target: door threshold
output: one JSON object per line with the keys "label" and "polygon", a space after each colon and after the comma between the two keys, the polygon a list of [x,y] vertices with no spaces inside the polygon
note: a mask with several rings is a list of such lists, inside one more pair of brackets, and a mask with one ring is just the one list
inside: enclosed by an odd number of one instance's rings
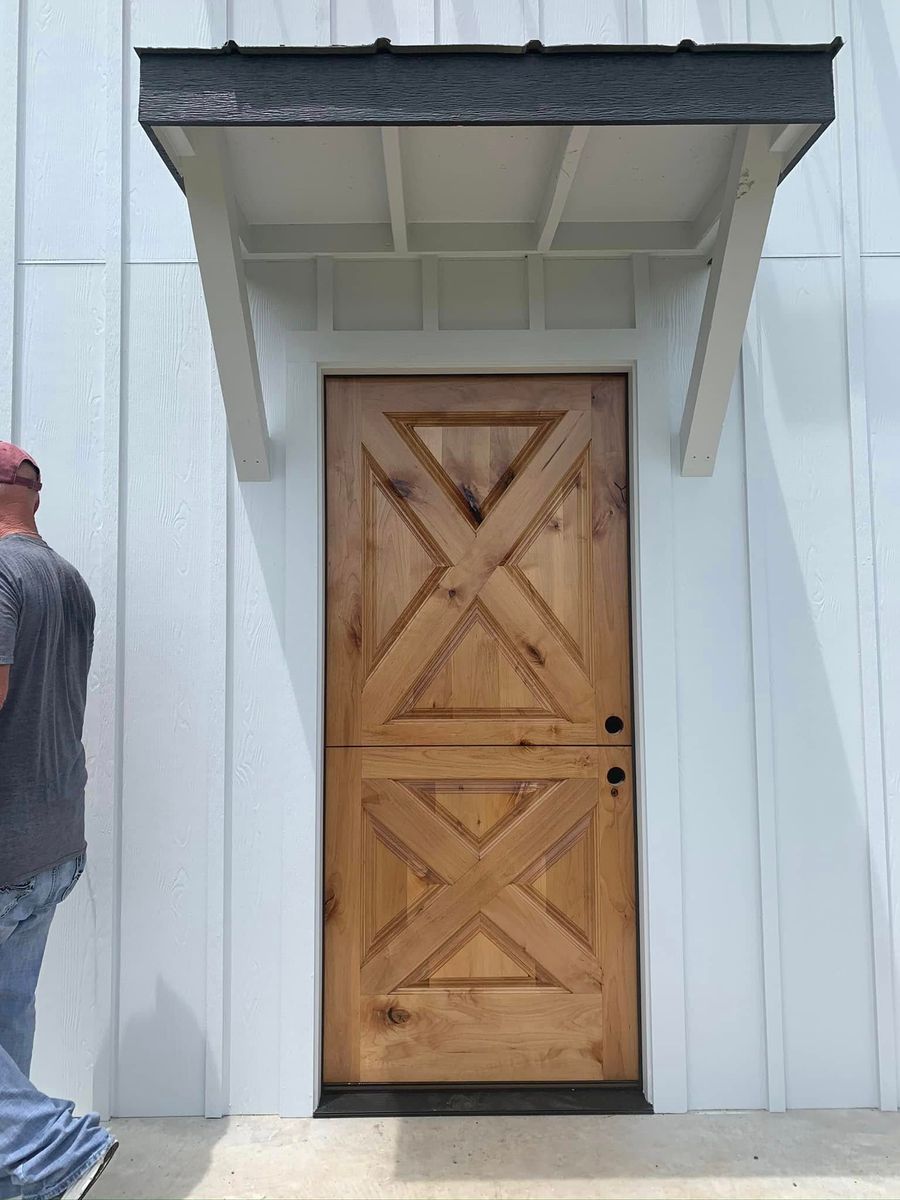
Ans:
{"label": "door threshold", "polygon": [[318,1118],[357,1117],[466,1116],[563,1115],[633,1115],[652,1114],[653,1110],[639,1084],[595,1083],[591,1084],[491,1084],[323,1085],[319,1106],[313,1115]]}

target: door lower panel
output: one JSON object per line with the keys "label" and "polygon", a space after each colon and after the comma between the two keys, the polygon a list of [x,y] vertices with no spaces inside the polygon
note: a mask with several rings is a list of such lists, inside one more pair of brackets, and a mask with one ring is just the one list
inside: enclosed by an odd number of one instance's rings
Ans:
{"label": "door lower panel", "polygon": [[476,1081],[521,1082],[638,1080],[633,831],[629,753],[618,748],[482,748],[473,765],[466,754],[436,753],[443,774],[421,749],[327,751],[325,1083],[329,1084]]}

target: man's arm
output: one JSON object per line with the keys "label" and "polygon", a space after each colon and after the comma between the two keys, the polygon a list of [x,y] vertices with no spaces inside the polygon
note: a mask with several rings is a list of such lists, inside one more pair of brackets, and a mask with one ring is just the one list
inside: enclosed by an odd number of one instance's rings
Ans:
{"label": "man's arm", "polygon": [[4,573],[0,571],[0,708],[1,710],[8,696],[10,668],[15,656],[15,647],[19,617],[19,603],[14,584]]}

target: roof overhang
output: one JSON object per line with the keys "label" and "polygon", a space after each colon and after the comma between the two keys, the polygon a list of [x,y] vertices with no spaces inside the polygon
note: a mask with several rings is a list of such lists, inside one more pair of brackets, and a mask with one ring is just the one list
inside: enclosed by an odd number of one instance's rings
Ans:
{"label": "roof overhang", "polygon": [[219,50],[138,49],[141,60],[139,119],[187,196],[239,478],[268,478],[267,433],[242,263],[248,258],[293,258],[317,255],[547,255],[707,254],[712,266],[682,426],[682,468],[685,474],[711,474],[775,189],[834,117],[832,59],[841,41],[826,46],[656,46],[394,47],[382,40],[369,47],[242,49],[231,43]]}

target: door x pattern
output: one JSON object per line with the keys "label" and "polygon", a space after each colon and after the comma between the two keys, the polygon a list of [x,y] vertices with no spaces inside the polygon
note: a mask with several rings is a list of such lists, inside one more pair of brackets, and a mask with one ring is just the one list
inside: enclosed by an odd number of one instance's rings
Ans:
{"label": "door x pattern", "polygon": [[[582,410],[528,413],[538,429],[526,454],[505,473],[499,497],[472,514],[413,431],[417,421],[436,419],[434,413],[384,412],[372,406],[365,412],[363,426],[363,465],[370,487],[378,487],[397,509],[433,562],[431,574],[396,622],[376,654],[369,654],[370,669],[362,690],[363,736],[368,742],[393,724],[436,716],[424,698],[430,682],[476,623],[494,641],[533,699],[533,705],[514,710],[486,709],[441,713],[442,719],[539,718],[553,722],[553,733],[575,741],[596,742],[595,695],[591,677],[590,633],[579,648],[516,567],[516,557],[549,519],[567,491],[578,487],[584,520],[580,533],[585,567],[575,584],[587,593],[585,631],[590,630],[590,412]],[[507,423],[506,412],[468,414],[455,411],[446,421]],[[377,546],[376,535],[363,533]],[[363,620],[364,631],[374,623]]]}
{"label": "door x pattern", "polygon": [[[434,887],[426,903],[409,914],[399,930],[370,947],[362,966],[360,981],[363,993],[381,995],[400,989],[422,987],[480,925],[513,958],[530,966],[535,986],[555,987],[571,993],[599,993],[604,973],[592,946],[558,917],[528,885],[584,836],[603,836],[596,777],[547,781],[536,796],[475,847],[409,787],[398,781],[384,779],[363,784],[363,802],[367,820],[421,872],[424,867]],[[595,905],[597,884],[592,875],[583,881]]]}

